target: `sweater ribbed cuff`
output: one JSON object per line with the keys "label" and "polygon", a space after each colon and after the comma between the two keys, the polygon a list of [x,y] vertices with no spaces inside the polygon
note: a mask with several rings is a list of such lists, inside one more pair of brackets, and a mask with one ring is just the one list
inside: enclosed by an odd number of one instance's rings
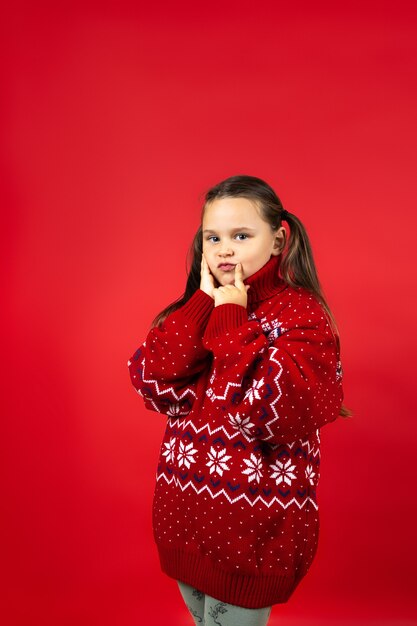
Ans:
{"label": "sweater ribbed cuff", "polygon": [[247,310],[245,307],[238,304],[230,303],[227,303],[216,306],[212,312],[205,331],[205,339],[211,339],[220,336],[226,332],[234,329],[248,322],[248,315]]}
{"label": "sweater ribbed cuff", "polygon": [[214,307],[214,299],[210,296],[200,289],[197,289],[195,293],[191,297],[181,308],[182,313],[191,321],[200,326],[207,322],[211,312]]}

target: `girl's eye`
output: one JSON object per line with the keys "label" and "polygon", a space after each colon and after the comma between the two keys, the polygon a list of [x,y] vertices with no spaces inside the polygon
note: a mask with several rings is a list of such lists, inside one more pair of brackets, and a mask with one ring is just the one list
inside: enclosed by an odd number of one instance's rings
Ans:
{"label": "girl's eye", "polygon": [[[241,239],[239,240],[244,240],[248,238],[248,235],[244,233],[239,233],[234,236]],[[210,241],[219,240],[219,238],[220,237],[212,235],[214,236],[209,236],[207,237],[207,241]]]}

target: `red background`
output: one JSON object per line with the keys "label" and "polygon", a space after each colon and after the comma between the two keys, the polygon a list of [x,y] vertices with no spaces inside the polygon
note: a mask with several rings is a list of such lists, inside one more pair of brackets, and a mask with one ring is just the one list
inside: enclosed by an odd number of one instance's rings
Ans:
{"label": "red background", "polygon": [[300,217],[309,232],[321,282],[340,328],[346,403],[356,416],[322,429],[321,528],[319,549],[313,567],[288,603],[273,608],[271,623],[289,626],[417,624],[415,584],[416,470],[415,371],[415,315],[416,83],[416,18],[412,2],[317,2],[237,2],[159,2],[155,4],[116,2],[15,4],[2,12],[2,137],[0,155],[3,172],[1,242],[3,290],[1,508],[2,624],[58,626],[193,624],[175,582],[161,573],[151,530],[151,507],[158,451],[164,428],[164,417],[145,410],[128,379],[127,361],[145,337],[154,314],[182,293],[185,282],[185,256],[198,222],[203,193],[225,177],[242,172],[262,177],[274,187],[287,209]]}

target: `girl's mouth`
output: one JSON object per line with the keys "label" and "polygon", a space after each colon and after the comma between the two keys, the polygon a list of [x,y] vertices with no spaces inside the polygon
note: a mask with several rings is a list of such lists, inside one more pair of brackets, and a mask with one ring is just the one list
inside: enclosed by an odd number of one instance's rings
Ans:
{"label": "girl's mouth", "polygon": [[221,264],[223,265],[219,265],[219,269],[223,271],[230,271],[234,269],[235,267],[235,265],[231,264]]}

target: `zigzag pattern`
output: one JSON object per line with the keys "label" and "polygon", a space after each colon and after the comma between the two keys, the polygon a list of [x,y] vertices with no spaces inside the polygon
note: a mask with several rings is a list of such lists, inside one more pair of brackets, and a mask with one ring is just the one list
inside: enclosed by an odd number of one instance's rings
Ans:
{"label": "zigzag pattern", "polygon": [[[237,437],[244,437],[249,442],[253,441],[257,438],[251,437],[238,430],[231,435],[229,433],[223,425],[217,427],[212,429],[209,423],[202,425],[199,429],[193,422],[191,418],[169,418],[170,427],[176,427],[181,428],[184,433],[187,427],[191,427],[197,435],[198,434],[206,429],[211,437],[212,436],[220,431],[224,433],[230,441]],[[316,457],[320,450],[309,439],[303,440],[298,439],[292,442],[283,444],[269,444],[273,450],[283,446],[287,447],[290,449],[297,445],[307,446],[308,454],[312,454]],[[316,429],[315,434],[320,444],[319,429]]]}
{"label": "zigzag pattern", "polygon": [[[273,357],[278,352],[278,348],[275,347],[267,349],[270,350],[270,355],[269,360],[277,364],[278,368],[278,372],[273,380],[278,390],[278,393],[273,401],[269,404],[274,414],[276,416],[264,424],[270,435],[264,438],[265,441],[273,437],[274,433],[269,426],[279,419],[279,416],[274,405],[278,402],[282,395],[282,391],[278,380],[281,376],[283,369],[283,367],[279,361]],[[212,388],[207,389],[206,393],[213,402],[216,400],[226,400],[227,395],[231,387],[241,387],[241,383],[235,383],[227,382],[222,395],[215,394]]]}
{"label": "zigzag pattern", "polygon": [[[195,399],[197,397],[195,392],[189,387],[186,388],[181,395],[177,394],[172,386],[161,390],[158,381],[150,378],[148,380],[145,376],[145,363],[146,359],[145,358],[139,363],[142,367],[142,379],[145,383],[150,384],[155,388],[158,395],[159,396],[167,395],[175,398],[178,403],[189,395],[193,395]],[[146,399],[149,401],[157,412],[161,412],[161,408],[154,402],[152,398],[147,397]],[[146,398],[140,389],[136,388],[137,391],[140,396]],[[180,414],[187,414],[191,411],[189,409],[185,412],[179,413]],[[131,362],[129,359],[128,366],[130,366]],[[145,347],[146,345],[146,341],[143,345]],[[190,406],[191,408],[192,403],[191,401]]]}
{"label": "zigzag pattern", "polygon": [[170,480],[163,473],[156,477],[157,481],[164,479],[168,485],[172,482],[183,491],[189,487],[193,488],[198,495],[206,490],[213,499],[223,494],[231,505],[242,499],[246,500],[252,507],[259,501],[269,508],[275,501],[284,509],[288,508],[291,504],[296,504],[300,510],[310,501],[316,510],[318,510],[318,505],[312,498],[306,497],[302,502],[298,502],[294,497],[286,503],[282,502],[279,498],[275,496],[267,501],[260,496],[251,501],[244,493],[232,499],[223,489],[214,494],[210,489],[208,485],[204,485],[200,490],[190,481],[187,483],[183,484],[173,475]]}

